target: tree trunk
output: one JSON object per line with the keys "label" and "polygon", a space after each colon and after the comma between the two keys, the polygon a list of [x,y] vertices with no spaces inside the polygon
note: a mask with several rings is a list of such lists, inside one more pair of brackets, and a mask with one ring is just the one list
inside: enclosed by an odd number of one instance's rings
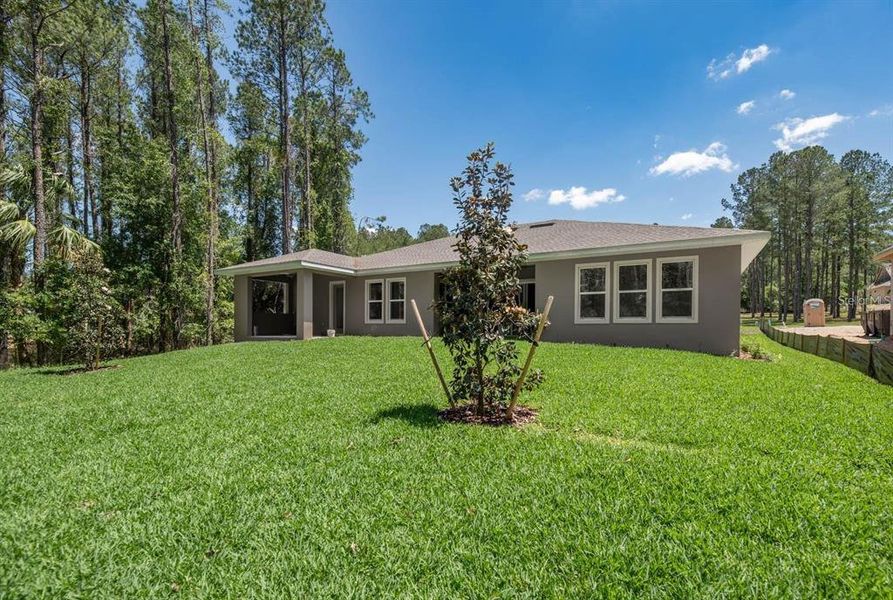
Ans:
{"label": "tree trunk", "polygon": [[291,197],[291,183],[290,138],[288,72],[287,65],[286,27],[284,10],[280,7],[278,41],[278,72],[279,82],[278,104],[280,133],[281,175],[282,198],[281,247],[282,255],[292,252],[291,233],[291,220],[292,216]]}
{"label": "tree trunk", "polygon": [[65,136],[66,146],[66,172],[68,183],[70,188],[69,193],[66,194],[68,203],[68,209],[72,218],[76,218],[77,214],[76,205],[77,201],[75,187],[75,166],[74,143],[74,135],[72,127],[71,117],[66,120],[66,132]]}
{"label": "tree trunk", "polygon": [[207,261],[209,291],[206,304],[207,320],[206,342],[209,346],[213,343],[213,319],[216,284],[216,279],[214,271],[216,267],[216,247],[219,234],[219,180],[217,168],[217,114],[215,93],[216,83],[216,72],[213,60],[211,41],[211,27],[209,1],[203,0],[203,18],[208,101],[207,105],[209,126],[213,128],[210,133],[209,147],[210,157],[210,204],[209,209],[210,229],[208,238]]}
{"label": "tree trunk", "polygon": [[[45,197],[43,177],[43,124],[44,94],[43,86],[44,68],[44,51],[41,45],[40,36],[43,20],[38,6],[32,5],[30,10],[29,33],[30,49],[34,82],[34,89],[29,100],[32,155],[32,186],[34,205],[34,217],[35,235],[33,245],[33,261],[35,269],[41,267],[46,258],[47,224],[45,208]],[[41,287],[40,277],[35,282]]]}
{"label": "tree trunk", "polygon": [[[202,138],[206,193],[207,193],[206,210],[209,228],[205,253],[205,268],[206,272],[205,289],[205,339],[206,345],[212,345],[213,341],[214,281],[214,259],[216,218],[215,185],[212,178],[212,162],[211,145],[209,129],[209,118],[206,111],[204,87],[205,83],[199,55],[194,53],[194,64],[196,91],[196,99],[199,111]],[[200,47],[198,28],[194,20],[193,1],[189,0],[188,4],[189,22],[191,34],[191,38],[196,49]]]}
{"label": "tree trunk", "polygon": [[252,261],[256,259],[255,252],[255,237],[259,228],[257,220],[257,210],[255,205],[254,190],[254,162],[253,157],[249,157],[247,172],[247,218],[248,224],[246,236],[246,257],[248,261]]}
{"label": "tree trunk", "polygon": [[856,256],[856,249],[855,198],[855,191],[850,189],[848,193],[848,210],[849,212],[847,222],[848,227],[847,231],[848,249],[848,277],[847,281],[848,287],[847,320],[852,321],[855,317],[855,291],[857,277]]}
{"label": "tree trunk", "polygon": [[179,304],[173,297],[172,285],[175,271],[179,266],[182,249],[182,218],[180,200],[179,173],[179,154],[177,146],[178,138],[175,108],[175,94],[172,69],[170,34],[168,24],[169,0],[161,0],[159,4],[162,33],[164,64],[164,78],[167,130],[170,154],[172,207],[171,214],[171,242],[173,255],[167,262],[167,284],[165,292],[172,319],[172,331],[168,332],[165,344],[170,343],[175,347],[179,347],[179,339],[182,323],[182,316]]}
{"label": "tree trunk", "polygon": [[[6,150],[7,110],[5,74],[8,54],[8,39],[7,24],[8,18],[6,0],[0,0],[0,164],[6,160]],[[0,285],[6,285],[11,275],[7,270],[11,270],[13,261],[11,256],[8,256],[6,245],[0,241],[0,247],[3,251],[0,257]],[[0,369],[8,368],[9,362],[8,332],[4,327],[0,326]],[[6,192],[4,184],[0,183],[0,200],[6,200]]]}
{"label": "tree trunk", "polygon": [[308,87],[309,69],[306,54],[303,50],[300,55],[299,64],[300,91],[301,97],[301,140],[303,159],[303,175],[301,179],[301,199],[299,244],[302,250],[314,247],[313,201],[312,194],[311,169],[311,144]]}
{"label": "tree trunk", "polygon": [[91,109],[91,75],[88,67],[83,61],[80,66],[81,81],[80,86],[80,110],[83,174],[83,204],[85,212],[85,234],[87,233],[86,228],[87,213],[90,217],[90,226],[94,240],[99,238],[99,224],[92,173],[93,159]]}

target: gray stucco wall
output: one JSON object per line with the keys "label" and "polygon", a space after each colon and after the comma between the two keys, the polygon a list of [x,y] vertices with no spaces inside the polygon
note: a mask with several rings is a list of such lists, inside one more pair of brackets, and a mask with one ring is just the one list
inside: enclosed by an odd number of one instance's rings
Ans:
{"label": "gray stucco wall", "polygon": [[[555,296],[549,326],[544,333],[544,339],[550,341],[599,343],[612,345],[666,347],[726,355],[736,352],[739,342],[740,281],[740,245],[708,249],[607,257],[579,258],[536,263],[535,273],[537,309],[542,310],[548,295]],[[298,273],[298,315],[298,335],[324,335],[329,325],[329,281],[346,281],[346,334],[351,335],[420,335],[408,300],[415,298],[429,333],[434,329],[434,317],[430,308],[435,292],[435,271],[429,271],[358,277],[332,275],[303,271]],[[575,265],[589,262],[610,263],[613,288],[613,266],[614,260],[651,259],[651,292],[650,298],[652,319],[650,323],[575,324]],[[657,323],[657,257],[694,256],[699,256],[698,323]],[[406,323],[365,324],[365,281],[372,279],[384,279],[406,277]],[[234,284],[235,296],[235,340],[249,339],[250,313],[250,277],[236,275]],[[613,289],[610,305],[613,313]]]}
{"label": "gray stucco wall", "polygon": [[[424,272],[396,273],[379,276],[361,277],[353,278],[348,281],[346,291],[347,309],[346,332],[351,335],[420,335],[416,321],[409,301],[414,298],[429,334],[433,326],[433,314],[429,308],[433,300],[434,292],[434,271],[422,271]],[[402,277],[406,278],[406,318],[403,324],[393,323],[365,324],[365,289],[366,281]]]}
{"label": "gray stucco wall", "polygon": [[[691,350],[721,355],[727,355],[737,351],[739,343],[740,285],[740,245],[689,251],[630,255],[613,258],[598,257],[545,262],[537,264],[536,275],[537,308],[541,310],[548,295],[554,295],[554,302],[550,318],[551,325],[546,329],[543,338],[549,341],[574,341],[629,346],[664,347]],[[590,262],[609,262],[612,275],[614,260],[651,259],[651,303],[652,323],[615,323],[601,324],[574,324],[575,265]],[[698,323],[657,323],[657,266],[653,259],[674,256],[699,256]],[[612,287],[617,286],[612,276]],[[613,292],[611,306],[613,313]]]}

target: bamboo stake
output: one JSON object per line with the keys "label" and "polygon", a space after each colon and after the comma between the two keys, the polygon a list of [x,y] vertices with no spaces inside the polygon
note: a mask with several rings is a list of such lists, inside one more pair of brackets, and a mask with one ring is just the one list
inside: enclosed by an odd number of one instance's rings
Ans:
{"label": "bamboo stake", "polygon": [[506,419],[511,421],[517,401],[519,395],[539,342],[550,312],[554,298],[551,295],[547,298],[544,310],[537,328],[534,339],[529,351],[524,365],[518,380],[514,388],[511,400],[506,412]]}
{"label": "bamboo stake", "polygon": [[411,305],[424,340],[424,343],[427,348],[443,390],[447,397],[449,403],[452,408],[455,404],[449,390],[430,342],[430,338],[428,334],[414,299],[411,299]]}

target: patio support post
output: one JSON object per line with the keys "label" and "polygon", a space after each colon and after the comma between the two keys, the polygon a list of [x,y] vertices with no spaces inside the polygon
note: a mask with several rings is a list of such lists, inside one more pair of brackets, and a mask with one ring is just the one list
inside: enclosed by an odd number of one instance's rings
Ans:
{"label": "patio support post", "polygon": [[296,334],[299,339],[310,339],[313,335],[313,273],[307,270],[299,270],[296,275],[297,279],[296,291],[297,295],[296,310]]}

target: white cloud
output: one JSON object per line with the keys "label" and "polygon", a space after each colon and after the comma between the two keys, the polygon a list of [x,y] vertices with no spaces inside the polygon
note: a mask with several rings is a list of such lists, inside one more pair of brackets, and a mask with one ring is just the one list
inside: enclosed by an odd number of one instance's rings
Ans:
{"label": "white cloud", "polygon": [[764,43],[754,48],[745,49],[739,58],[733,52],[721,60],[714,59],[707,65],[707,74],[708,78],[718,81],[729,77],[736,74],[741,74],[749,70],[753,65],[766,59],[774,50]]}
{"label": "white cloud", "polygon": [[870,111],[868,114],[869,117],[888,116],[893,116],[893,104],[888,104]]}
{"label": "white cloud", "polygon": [[781,150],[786,151],[792,150],[794,146],[806,146],[827,137],[829,130],[836,125],[850,118],[836,113],[826,115],[805,119],[797,118],[789,119],[774,126],[774,129],[781,131],[782,137],[774,141],[775,146]]}
{"label": "white cloud", "polygon": [[538,188],[534,188],[525,193],[522,197],[524,201],[528,202],[535,201],[539,200],[545,197],[545,192]]}
{"label": "white cloud", "polygon": [[796,93],[789,89],[783,89],[779,92],[779,96],[781,99],[788,100],[793,99],[796,95]]}
{"label": "white cloud", "polygon": [[690,213],[686,213],[681,216],[681,220],[688,220],[692,218],[694,214]]}
{"label": "white cloud", "polygon": [[713,169],[718,169],[725,172],[730,172],[737,167],[726,153],[726,147],[718,142],[713,142],[702,152],[693,149],[691,150],[673,153],[661,163],[650,169],[651,175],[661,175],[666,174],[679,175],[686,177]]}
{"label": "white cloud", "polygon": [[769,47],[765,44],[762,44],[754,48],[745,50],[740,58],[735,63],[738,75],[750,69],[752,65],[764,60],[770,55],[771,51]]}
{"label": "white cloud", "polygon": [[747,115],[754,108],[755,104],[755,100],[751,100],[742,103],[738,106],[736,110],[738,114],[743,115]]}
{"label": "white cloud", "polygon": [[618,194],[616,189],[612,188],[607,188],[600,190],[594,190],[588,191],[587,188],[580,186],[575,186],[565,190],[551,190],[547,201],[551,205],[569,204],[574,210],[581,210],[602,204],[622,202],[625,198],[623,194]]}

